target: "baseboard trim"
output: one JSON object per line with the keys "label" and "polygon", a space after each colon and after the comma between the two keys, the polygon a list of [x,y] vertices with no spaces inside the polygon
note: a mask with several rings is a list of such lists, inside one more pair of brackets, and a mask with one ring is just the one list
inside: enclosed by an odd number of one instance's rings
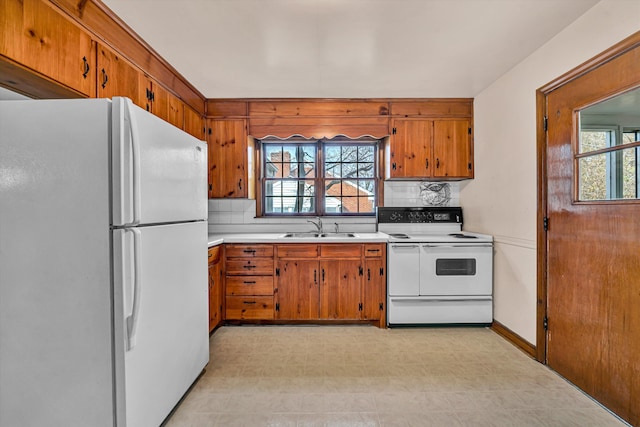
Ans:
{"label": "baseboard trim", "polygon": [[530,356],[535,359],[536,355],[536,347],[508,328],[499,322],[494,319],[494,320],[490,328],[499,335],[517,347]]}

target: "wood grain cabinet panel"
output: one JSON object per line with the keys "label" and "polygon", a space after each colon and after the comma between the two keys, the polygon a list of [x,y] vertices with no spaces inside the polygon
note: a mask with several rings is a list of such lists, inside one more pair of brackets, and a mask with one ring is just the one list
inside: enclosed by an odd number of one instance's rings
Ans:
{"label": "wood grain cabinet panel", "polygon": [[378,258],[365,258],[364,263],[364,273],[362,289],[363,306],[363,319],[368,320],[379,320],[379,327],[385,327],[386,319],[386,257],[382,255]]}
{"label": "wood grain cabinet panel", "polygon": [[209,158],[208,164],[209,170],[209,198],[242,198],[247,197],[247,147],[247,138],[246,119],[220,120],[208,119],[207,123],[208,131],[207,138]]}
{"label": "wood grain cabinet panel", "polygon": [[435,162],[435,167],[433,170],[433,177],[450,178],[473,178],[473,173],[471,135],[471,126],[469,120],[435,120],[433,127],[434,131],[433,135],[433,155]]}
{"label": "wood grain cabinet panel", "polygon": [[197,111],[185,104],[183,105],[184,115],[184,122],[183,129],[188,133],[201,140],[206,140],[205,136],[204,119]]}
{"label": "wood grain cabinet panel", "polygon": [[313,320],[319,318],[319,265],[317,259],[280,259],[277,263],[278,275],[274,292],[276,304],[276,318],[282,320]]}
{"label": "wood grain cabinet panel", "polygon": [[103,45],[98,44],[97,67],[98,72],[97,79],[97,93],[99,98],[111,98],[115,96],[127,97],[131,99],[133,103],[145,109],[149,107],[146,97],[140,95],[146,92],[143,87],[147,87],[148,81],[144,73],[117,53]]}
{"label": "wood grain cabinet panel", "polygon": [[223,295],[221,251],[221,246],[216,246],[209,249],[208,253],[209,267],[209,332],[213,331],[222,321],[222,309]]}
{"label": "wood grain cabinet panel", "polygon": [[393,119],[392,124],[393,128],[388,148],[388,162],[386,170],[387,178],[412,178],[416,179],[425,178],[454,179],[473,178],[472,128],[469,119],[432,120],[408,118],[406,119]]}
{"label": "wood grain cabinet panel", "polygon": [[226,244],[225,249],[225,291],[226,297],[225,316],[226,320],[274,320],[274,249],[272,244]]}
{"label": "wood grain cabinet panel", "polygon": [[226,296],[226,319],[231,320],[269,320],[274,318],[273,296]]}
{"label": "wood grain cabinet panel", "polygon": [[87,96],[95,96],[96,91],[95,78],[95,46],[90,35],[59,12],[48,2],[37,0],[3,0],[0,4],[0,22],[3,26],[0,30],[0,54],[9,58],[39,73]]}
{"label": "wood grain cabinet panel", "polygon": [[333,260],[324,260],[320,261],[320,274],[321,278],[320,289],[320,319],[326,319],[357,320],[361,318],[361,314],[363,307],[361,296],[362,275],[363,271],[360,259],[337,259]]}

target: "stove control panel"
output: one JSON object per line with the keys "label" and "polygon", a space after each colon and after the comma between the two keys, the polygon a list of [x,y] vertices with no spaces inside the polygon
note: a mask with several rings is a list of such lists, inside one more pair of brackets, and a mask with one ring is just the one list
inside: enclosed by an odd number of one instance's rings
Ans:
{"label": "stove control panel", "polygon": [[462,211],[461,207],[378,207],[377,212],[377,223],[396,223],[400,224],[407,223],[435,223],[462,224]]}

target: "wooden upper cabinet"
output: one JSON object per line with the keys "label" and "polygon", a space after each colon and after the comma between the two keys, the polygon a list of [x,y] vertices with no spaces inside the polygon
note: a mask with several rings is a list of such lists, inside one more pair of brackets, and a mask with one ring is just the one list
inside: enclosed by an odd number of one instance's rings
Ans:
{"label": "wooden upper cabinet", "polygon": [[98,98],[110,98],[117,96],[128,97],[137,105],[145,109],[147,108],[147,100],[142,94],[146,93],[142,86],[147,84],[147,79],[141,71],[122,57],[121,55],[98,43],[98,57],[97,66],[98,74],[97,78],[98,82]]}
{"label": "wooden upper cabinet", "polygon": [[423,178],[460,179],[473,177],[473,163],[470,120],[466,119],[458,120],[430,120],[409,118],[407,119],[393,119],[392,124],[393,129],[387,150],[389,151],[386,178]]}
{"label": "wooden upper cabinet", "polygon": [[0,54],[83,94],[90,97],[96,94],[95,77],[95,46],[90,35],[53,8],[49,3],[39,0],[2,0],[0,4]]}
{"label": "wooden upper cabinet", "polygon": [[179,128],[184,130],[184,103],[178,98],[172,94],[168,92],[168,116],[166,120],[170,123]]}
{"label": "wooden upper cabinet", "polygon": [[184,113],[184,124],[183,129],[188,133],[201,140],[205,140],[205,135],[204,122],[203,117],[196,111],[192,108],[185,104],[183,107]]}
{"label": "wooden upper cabinet", "polygon": [[435,167],[433,170],[433,177],[452,178],[473,178],[473,160],[471,138],[471,126],[469,120],[434,120],[433,155],[435,162]]}
{"label": "wooden upper cabinet", "polygon": [[392,124],[393,128],[392,134],[389,143],[389,149],[390,153],[387,167],[389,178],[417,178],[430,176],[433,167],[431,158],[432,156],[433,122],[429,120],[415,119],[395,119]]}
{"label": "wooden upper cabinet", "polygon": [[208,130],[207,134],[208,152],[209,159],[208,163],[209,171],[209,198],[242,198],[247,197],[247,140],[246,119],[232,119],[226,120],[208,119],[207,124]]}

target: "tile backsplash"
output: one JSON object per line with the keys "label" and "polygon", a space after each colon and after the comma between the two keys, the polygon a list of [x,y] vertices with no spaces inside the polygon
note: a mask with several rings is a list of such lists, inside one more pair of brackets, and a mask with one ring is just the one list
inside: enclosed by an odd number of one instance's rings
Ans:
{"label": "tile backsplash", "polygon": [[460,206],[460,182],[402,181],[386,181],[384,184],[384,205],[389,207],[420,206]]}
{"label": "tile backsplash", "polygon": [[[310,218],[290,217],[278,217],[256,218],[256,201],[249,199],[210,199],[208,203],[209,211],[208,220],[210,233],[236,233],[295,232],[314,231],[314,226],[306,221]],[[417,181],[386,181],[384,191],[384,206],[427,206],[431,205],[450,206],[459,206],[459,199],[460,187],[458,182],[448,182],[444,183]],[[330,232],[335,231],[335,224],[338,224],[340,231],[359,232],[376,232],[376,220],[372,217],[322,217],[324,230]]]}

